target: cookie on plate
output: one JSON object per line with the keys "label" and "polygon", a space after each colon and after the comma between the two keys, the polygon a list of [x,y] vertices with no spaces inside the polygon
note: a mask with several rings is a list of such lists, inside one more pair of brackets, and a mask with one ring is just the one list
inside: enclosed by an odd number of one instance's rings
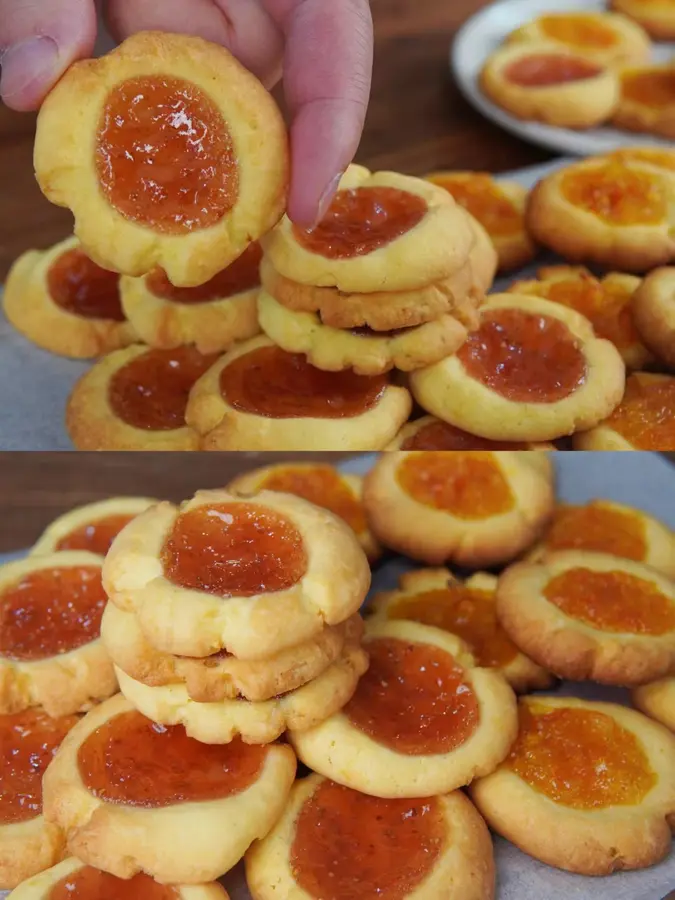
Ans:
{"label": "cookie on plate", "polygon": [[493,441],[470,434],[431,415],[427,415],[405,424],[385,450],[556,450],[555,445],[543,442],[519,442]]}
{"label": "cookie on plate", "polygon": [[661,723],[671,730],[675,732],[675,677],[671,676],[635,688],[631,693],[631,697],[635,706],[645,714]]}
{"label": "cookie on plate", "polygon": [[665,64],[655,64],[623,68],[620,74],[621,98],[613,117],[613,124],[620,129],[657,135],[673,140],[675,136],[675,64],[671,62]]}
{"label": "cookie on plate", "polygon": [[643,342],[658,359],[669,367],[675,369],[675,267],[661,267],[648,274],[632,298],[631,307],[632,318]]}

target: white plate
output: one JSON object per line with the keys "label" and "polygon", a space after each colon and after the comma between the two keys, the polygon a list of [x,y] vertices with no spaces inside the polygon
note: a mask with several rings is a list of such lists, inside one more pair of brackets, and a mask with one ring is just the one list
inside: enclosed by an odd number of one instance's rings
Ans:
{"label": "white plate", "polygon": [[[624,145],[658,145],[672,148],[672,142],[652,136],[627,132],[608,127],[604,127],[583,131],[576,131],[520,120],[494,105],[483,93],[479,86],[479,75],[487,57],[497,49],[509,33],[543,13],[575,10],[592,11],[605,11],[608,5],[602,0],[503,0],[488,5],[465,23],[458,33],[450,50],[450,62],[457,84],[467,100],[484,115],[508,131],[532,143],[541,145],[560,153],[582,156],[609,152]],[[675,43],[654,44],[653,58],[657,61],[669,61],[675,54]]]}

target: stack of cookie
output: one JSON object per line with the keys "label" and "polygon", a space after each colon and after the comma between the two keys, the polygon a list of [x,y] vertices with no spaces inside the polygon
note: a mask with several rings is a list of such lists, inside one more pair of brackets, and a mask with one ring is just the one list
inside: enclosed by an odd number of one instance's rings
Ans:
{"label": "stack of cookie", "polygon": [[323,220],[313,230],[300,230],[286,217],[263,241],[265,252],[261,270],[262,290],[257,301],[260,327],[276,345],[289,352],[303,354],[317,368],[328,371],[351,369],[362,375],[376,375],[395,368],[408,372],[433,363],[457,351],[477,322],[476,311],[494,278],[497,262],[495,250],[484,228],[456,202],[447,191],[427,181],[390,172],[374,173],[352,164],[342,178],[339,191]]}

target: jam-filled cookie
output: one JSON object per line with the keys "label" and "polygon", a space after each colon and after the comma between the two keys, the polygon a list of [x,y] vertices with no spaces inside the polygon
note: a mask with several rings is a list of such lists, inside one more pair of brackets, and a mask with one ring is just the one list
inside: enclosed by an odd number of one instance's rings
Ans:
{"label": "jam-filled cookie", "polygon": [[540,296],[576,310],[590,321],[597,336],[609,340],[615,345],[629,369],[640,369],[651,361],[651,354],[644,345],[636,327],[632,310],[633,297],[641,284],[641,279],[632,275],[620,273],[609,273],[598,279],[585,267],[557,265],[542,268],[537,273],[536,279],[515,282],[508,290],[515,294]]}
{"label": "jam-filled cookie", "polygon": [[528,228],[537,241],[570,261],[589,262],[621,271],[644,272],[671,261],[675,255],[675,236],[673,232],[675,201],[675,174],[646,161],[611,157],[597,157],[583,160],[556,171],[542,179],[531,193],[526,214]]}
{"label": "jam-filled cookie", "polygon": [[326,372],[311,365],[302,355],[287,353],[266,337],[258,337],[244,343],[225,354],[193,387],[186,411],[186,420],[202,437],[202,450],[380,450],[389,442],[409,416],[413,402],[407,389],[393,383],[387,375],[365,376],[350,371]]}
{"label": "jam-filled cookie", "polygon": [[668,854],[673,836],[667,820],[675,811],[675,738],[638,712],[616,704],[585,701],[570,697],[537,696],[520,699],[518,736],[507,759],[493,773],[471,784],[471,796],[490,827],[528,854],[551,866],[584,875],[607,875],[620,870],[639,869],[654,864]]}
{"label": "jam-filled cookie", "polygon": [[675,12],[669,0],[610,0],[611,8],[629,17],[637,23],[653,37],[658,40],[675,40]]}
{"label": "jam-filled cookie", "polygon": [[380,291],[385,284],[388,291],[405,291],[418,289],[442,280],[457,272],[465,263],[475,240],[475,233],[462,209],[447,192],[424,180],[391,172],[372,173],[362,166],[351,165],[342,177],[337,194],[322,221],[313,229],[306,231],[292,224],[286,216],[264,240],[264,248],[274,269],[287,278],[302,284],[337,288],[348,293]]}
{"label": "jam-filled cookie", "polygon": [[650,717],[660,722],[672,731],[675,731],[675,676],[670,676],[636,688],[631,693],[632,700],[636,707]]}
{"label": "jam-filled cookie", "polygon": [[54,353],[73,358],[92,358],[126,346],[137,340],[137,333],[126,317],[121,304],[118,275],[100,267],[85,254],[76,238],[70,238],[45,251],[27,251],[15,262],[9,273],[3,295],[3,310],[11,324],[33,343]]}
{"label": "jam-filled cookie", "polygon": [[675,267],[661,267],[648,274],[632,298],[631,307],[632,317],[641,339],[657,358],[671,368],[675,369]]}
{"label": "jam-filled cookie", "polygon": [[10,713],[41,705],[49,715],[58,716],[71,714],[88,707],[89,703],[108,697],[118,689],[112,664],[100,639],[100,621],[106,601],[101,575],[102,558],[86,551],[72,550],[32,557],[0,566],[0,713]]}
{"label": "jam-filled cookie", "polygon": [[70,438],[78,450],[198,450],[200,441],[197,432],[186,424],[186,409],[190,391],[195,383],[218,359],[217,354],[203,355],[190,345],[168,350],[148,347],[138,344],[110,354],[97,363],[77,381],[69,397],[66,409],[66,425]]}
{"label": "jam-filled cookie", "polygon": [[66,831],[68,851],[83,862],[126,880],[142,872],[168,884],[200,884],[216,879],[235,865],[254,840],[264,837],[282,812],[295,776],[296,762],[292,749],[282,744],[248,745],[239,740],[223,745],[205,745],[189,737],[181,726],[158,726],[140,713],[120,694],[93,709],[71,730],[45,774],[43,782],[45,817]]}
{"label": "jam-filled cookie", "polygon": [[623,450],[675,451],[675,376],[637,372],[627,378],[623,399],[610,416],[591,429],[574,436],[574,448],[580,450]]}
{"label": "jam-filled cookie", "polygon": [[229,900],[229,896],[223,887],[217,882],[195,885],[163,885],[142,873],[125,880],[85,864],[73,856],[23,882],[12,894],[13,900],[100,900],[104,898],[134,900],[213,900]]}
{"label": "jam-filled cookie", "polygon": [[594,426],[612,412],[620,401],[624,391],[625,367],[617,349],[610,341],[596,337],[590,322],[575,310],[539,297],[506,293],[491,296],[480,310],[480,324],[456,354],[434,365],[411,373],[410,388],[416,400],[425,410],[461,429],[495,441],[547,441]]}
{"label": "jam-filled cookie", "polygon": [[595,499],[584,505],[557,505],[552,519],[541,541],[528,555],[528,559],[539,559],[547,553],[562,550],[585,550],[609,554],[642,563],[659,571],[670,578],[675,578],[675,534],[666,524],[638,509],[608,500]]}
{"label": "jam-filled cookie", "polygon": [[619,82],[617,74],[609,65],[580,51],[549,40],[518,42],[504,45],[489,56],[480,74],[480,83],[483,91],[495,104],[520,119],[540,121],[549,125],[574,129],[590,128],[605,122],[614,112],[619,101]]}
{"label": "jam-filled cookie", "polygon": [[539,16],[512,32],[508,38],[508,42],[554,42],[562,46],[575,50],[606,64],[626,64],[643,62],[649,58],[651,51],[651,41],[643,28],[623,15],[604,12],[575,12],[550,12]]}
{"label": "jam-filled cookie", "polygon": [[289,738],[300,759],[314,771],[341,784],[370,795],[386,798],[430,796],[445,793],[469,783],[475,777],[492,771],[505,757],[517,731],[516,698],[503,676],[491,669],[478,667],[463,640],[440,629],[407,621],[369,623],[364,644],[370,659],[368,671],[361,679],[354,695],[344,709],[314,728],[303,732],[289,731]]}
{"label": "jam-filled cookie", "polygon": [[472,567],[496,565],[510,560],[529,546],[542,530],[553,510],[554,498],[552,473],[546,454],[521,452],[459,451],[450,453],[441,451],[403,451],[382,454],[366,477],[364,484],[364,501],[371,528],[383,545],[413,558],[434,565],[449,561]]}
{"label": "jam-filled cookie", "polygon": [[519,268],[530,262],[536,254],[536,248],[526,229],[524,215],[528,190],[516,182],[497,180],[489,173],[457,171],[439,171],[427,176],[428,180],[449,192],[485,229],[497,251],[499,271],[504,272]]}
{"label": "jam-filled cookie", "polygon": [[613,122],[616,127],[635,132],[643,132],[662,136],[669,139],[675,139],[675,65],[671,62],[665,64],[655,64],[623,69],[620,74],[621,98],[613,117]]}
{"label": "jam-filled cookie", "polygon": [[110,600],[124,610],[134,612],[147,639],[158,649],[171,654],[204,657],[224,649],[242,659],[263,659],[318,635],[324,626],[338,624],[358,611],[370,585],[369,565],[353,531],[340,517],[299,497],[268,490],[246,498],[221,490],[201,491],[179,507],[165,501],[131,521],[114,541],[104,564],[104,584]]}
{"label": "jam-filled cookie", "polygon": [[381,549],[369,529],[363,505],[363,478],[359,475],[341,472],[333,466],[325,464],[295,462],[291,463],[271,465],[252,470],[237,477],[226,486],[231,493],[250,494],[265,490],[274,490],[298,495],[318,506],[324,507],[340,517],[352,528],[371,563],[380,556]]}
{"label": "jam-filled cookie", "polygon": [[475,658],[477,665],[496,669],[503,675],[515,691],[522,692],[549,687],[553,680],[551,675],[520,652],[503,630],[496,616],[496,576],[482,572],[474,573],[463,583],[455,578],[447,568],[413,570],[400,576],[398,589],[377,594],[370,605],[368,612],[371,621],[408,620],[440,628],[458,636],[466,642]]}
{"label": "jam-filled cookie", "polygon": [[78,507],[67,512],[50,523],[31,549],[30,556],[42,555],[65,550],[83,550],[105,557],[115,537],[130,520],[158,501],[143,497],[116,497]]}
{"label": "jam-filled cookie", "polygon": [[521,650],[538,663],[561,677],[572,680],[592,680],[607,684],[631,686],[643,684],[665,675],[675,667],[675,582],[647,565],[608,554],[581,550],[562,550],[549,553],[539,561],[517,563],[501,575],[497,590],[497,614],[504,629]]}
{"label": "jam-filled cookie", "polygon": [[277,105],[260,83],[224,48],[191,35],[145,32],[133,35],[106,56],[74,63],[45,99],[38,116],[34,157],[37,181],[48,199],[73,211],[76,233],[88,254],[100,265],[136,277],[162,267],[172,284],[183,287],[203,284],[242,254],[249,244],[273,227],[284,211],[288,179],[288,151],[285,127]]}
{"label": "jam-filled cookie", "polygon": [[66,734],[79,720],[73,715],[52,718],[40,709],[30,709],[19,712],[0,716],[0,890],[11,889],[24,880],[58,862],[63,856],[65,837],[57,825],[46,822],[42,813],[42,776]]}
{"label": "jam-filled cookie", "polygon": [[556,450],[555,445],[543,442],[515,442],[493,441],[473,435],[435,417],[428,415],[405,424],[385,450],[392,450]]}
{"label": "jam-filled cookie", "polygon": [[254,900],[309,900],[320,897],[390,897],[402,900],[493,900],[495,879],[492,843],[486,825],[468,799],[459,791],[432,798],[386,799],[369,796],[314,774],[295,783],[285,812],[267,837],[250,848],[245,857],[247,884]]}

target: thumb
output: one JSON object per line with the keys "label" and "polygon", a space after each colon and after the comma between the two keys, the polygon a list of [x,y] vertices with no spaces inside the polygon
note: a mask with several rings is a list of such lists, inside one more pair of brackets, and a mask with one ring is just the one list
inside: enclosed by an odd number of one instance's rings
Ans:
{"label": "thumb", "polygon": [[91,55],[96,35],[96,15],[93,0],[0,0],[0,95],[7,106],[20,111],[36,109],[52,87],[71,63],[77,59]]}

